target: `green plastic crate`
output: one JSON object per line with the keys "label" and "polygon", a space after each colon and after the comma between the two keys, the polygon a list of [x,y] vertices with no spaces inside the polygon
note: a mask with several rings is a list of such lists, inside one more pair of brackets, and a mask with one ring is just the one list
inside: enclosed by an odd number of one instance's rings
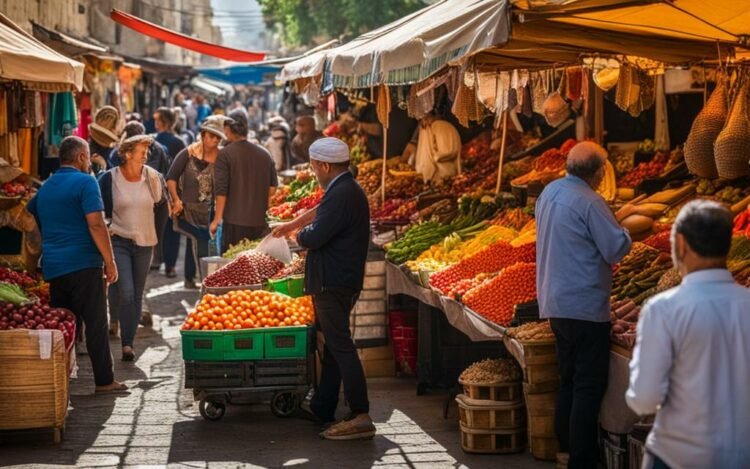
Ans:
{"label": "green plastic crate", "polygon": [[298,298],[304,296],[304,276],[303,275],[299,276],[293,276],[289,278],[289,295],[293,298]]}
{"label": "green plastic crate", "polygon": [[184,360],[207,361],[220,361],[224,359],[224,348],[223,331],[196,331],[190,330],[188,331],[181,331],[182,341],[182,352]]}
{"label": "green plastic crate", "polygon": [[274,292],[280,293],[285,295],[289,295],[289,283],[288,278],[282,278],[284,279],[269,280],[269,289]]}
{"label": "green plastic crate", "polygon": [[266,359],[285,358],[303,358],[307,356],[308,350],[308,326],[297,326],[295,327],[271,328],[265,329],[265,350],[264,354]]}
{"label": "green plastic crate", "polygon": [[265,332],[261,329],[240,329],[238,330],[224,331],[223,338],[223,361],[244,360],[258,360],[264,358],[264,338]]}

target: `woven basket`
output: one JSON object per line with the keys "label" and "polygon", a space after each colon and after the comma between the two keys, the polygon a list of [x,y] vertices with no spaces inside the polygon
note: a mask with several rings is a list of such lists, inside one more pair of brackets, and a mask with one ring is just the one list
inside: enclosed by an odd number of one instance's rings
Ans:
{"label": "woven basket", "polygon": [[744,176],[750,175],[750,166],[748,162],[750,158],[750,122],[748,101],[748,88],[750,82],[746,79],[735,99],[730,111],[726,125],[719,135],[714,145],[714,153],[719,177],[725,179],[737,179]]}
{"label": "woven basket", "polygon": [[725,123],[727,115],[727,98],[726,79],[722,77],[717,77],[718,84],[703,110],[699,113],[694,122],[684,148],[684,156],[686,164],[690,172],[704,178],[716,178],[718,174],[714,154],[714,144]]}

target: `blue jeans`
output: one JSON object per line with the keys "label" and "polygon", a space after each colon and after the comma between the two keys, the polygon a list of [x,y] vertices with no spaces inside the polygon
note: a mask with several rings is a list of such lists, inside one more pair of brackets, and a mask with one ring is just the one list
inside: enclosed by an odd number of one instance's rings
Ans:
{"label": "blue jeans", "polygon": [[153,247],[138,246],[132,240],[113,235],[112,244],[119,275],[117,282],[109,286],[110,308],[111,319],[120,321],[122,346],[132,346],[140,320],[142,309],[143,294],[153,252]]}

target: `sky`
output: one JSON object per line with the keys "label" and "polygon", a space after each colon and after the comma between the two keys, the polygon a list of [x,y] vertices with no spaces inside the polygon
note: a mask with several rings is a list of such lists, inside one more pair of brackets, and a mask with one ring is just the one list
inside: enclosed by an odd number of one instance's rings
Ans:
{"label": "sky", "polygon": [[223,45],[246,50],[264,50],[264,44],[261,33],[266,29],[262,19],[261,9],[256,0],[211,0],[211,4],[214,10],[214,24],[222,29]]}

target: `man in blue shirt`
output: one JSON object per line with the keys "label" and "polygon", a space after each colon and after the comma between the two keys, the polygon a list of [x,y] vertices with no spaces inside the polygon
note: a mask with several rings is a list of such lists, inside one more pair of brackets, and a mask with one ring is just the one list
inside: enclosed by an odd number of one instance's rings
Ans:
{"label": "man in blue shirt", "polygon": [[[157,134],[155,140],[164,146],[167,150],[167,154],[170,166],[180,151],[186,148],[185,142],[173,132],[176,121],[176,117],[174,111],[168,107],[159,107],[154,114],[155,125],[157,130]],[[160,258],[163,259],[165,266],[165,273],[168,278],[172,278],[176,277],[175,267],[179,253],[181,235],[173,229],[171,217],[167,221],[163,236],[159,235],[162,242],[160,245],[161,254]],[[156,270],[158,270],[159,265],[151,266]]]}
{"label": "man in blue shirt", "polygon": [[118,275],[108,231],[103,218],[104,207],[99,187],[94,177],[90,175],[91,159],[87,142],[78,137],[71,136],[64,138],[59,148],[60,169],[45,182],[36,195],[29,201],[27,209],[36,219],[42,234],[42,266],[44,277],[50,284],[50,302],[52,306],[70,309],[85,324],[86,344],[92,364],[97,392],[109,392],[127,389],[124,385],[114,380],[113,365],[108,339],[105,283],[115,283]]}
{"label": "man in blue shirt", "polygon": [[552,183],[545,188],[536,204],[537,234],[537,286],[541,317],[549,319],[556,338],[561,384],[555,413],[555,427],[560,445],[562,463],[569,457],[569,468],[596,468],[598,459],[598,413],[607,384],[609,357],[610,301],[612,282],[612,265],[620,261],[630,250],[631,240],[627,231],[617,223],[633,211],[628,204],[615,217],[606,203],[595,191],[603,179],[607,154],[603,148],[592,142],[582,142],[575,146],[568,155],[566,177]]}

